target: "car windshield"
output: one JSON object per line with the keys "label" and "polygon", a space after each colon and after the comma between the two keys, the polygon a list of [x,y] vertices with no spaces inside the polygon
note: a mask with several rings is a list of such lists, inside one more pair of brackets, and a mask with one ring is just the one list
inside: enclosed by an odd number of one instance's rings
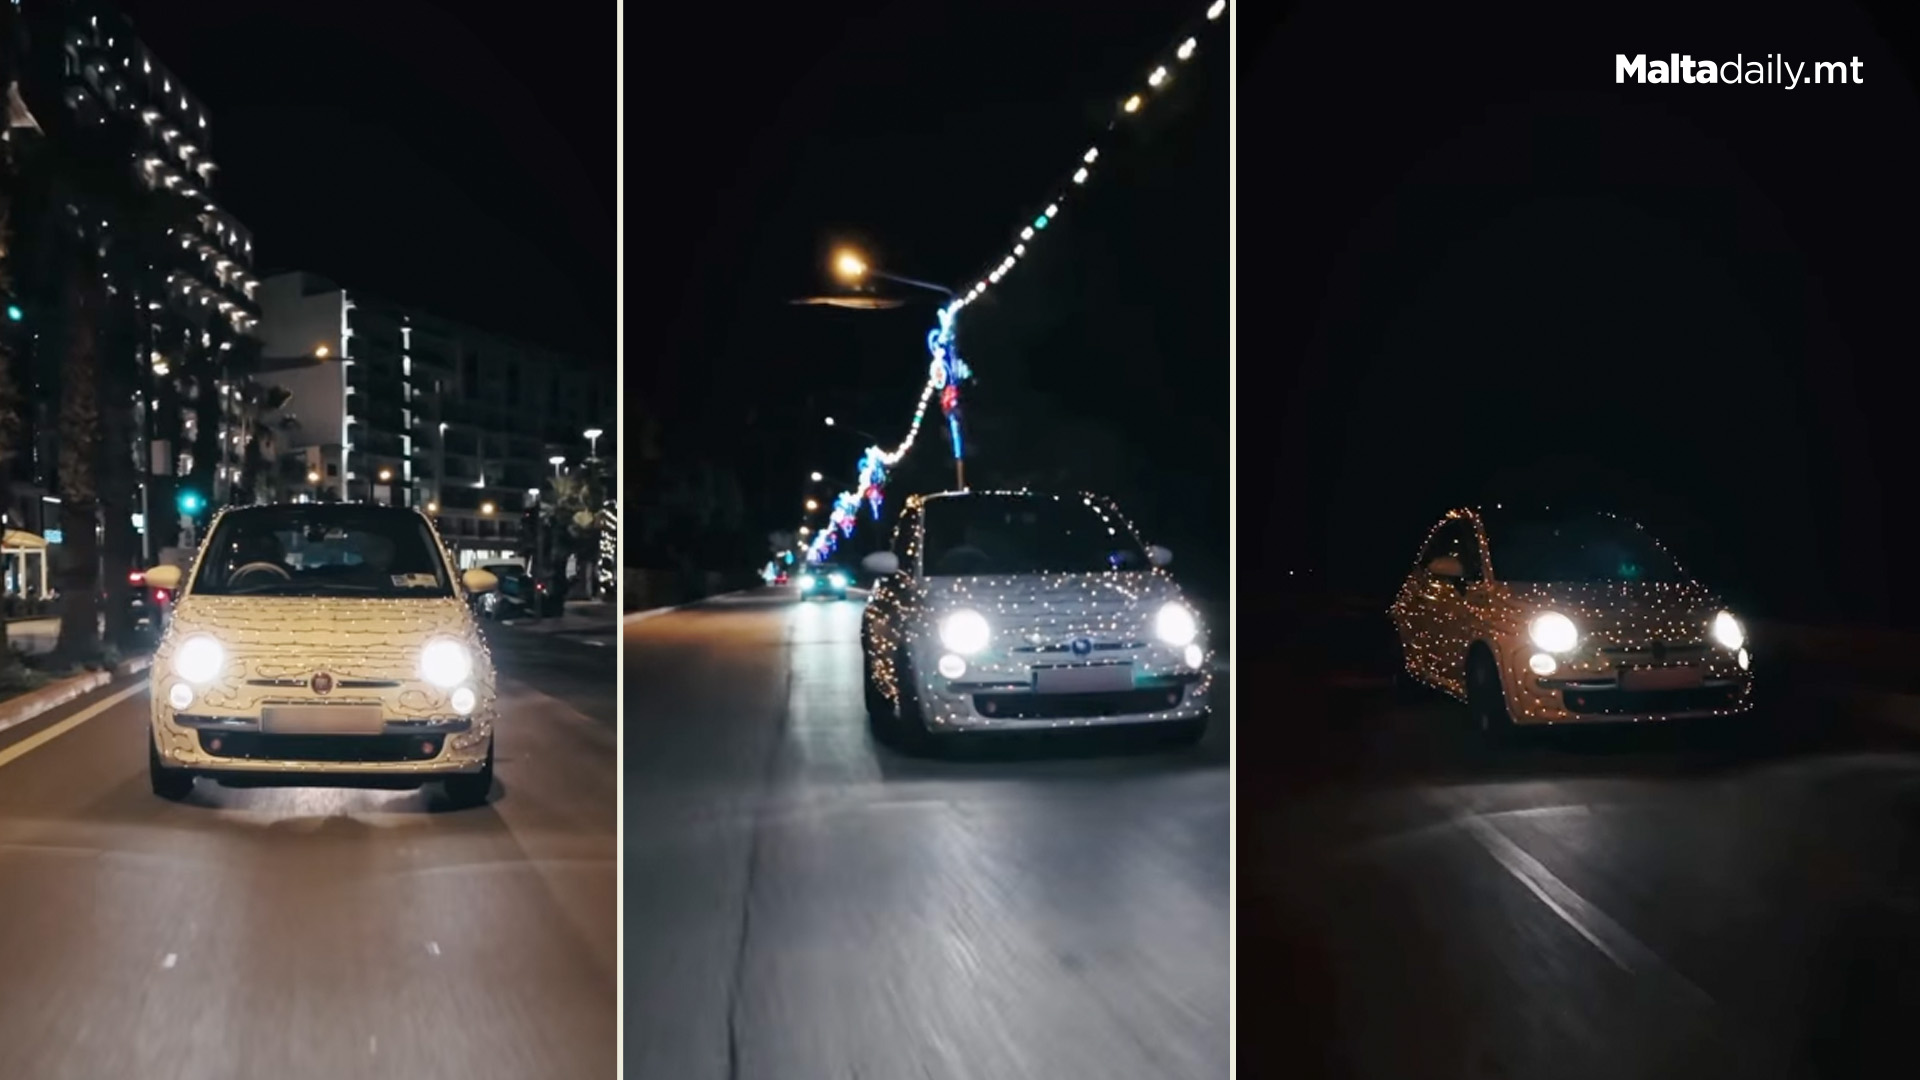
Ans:
{"label": "car windshield", "polygon": [[1141,570],[1148,566],[1146,555],[1124,523],[1108,509],[1080,499],[1030,496],[968,496],[929,500],[924,509],[926,573],[935,576],[967,576],[1045,573],[1084,573]]}
{"label": "car windshield", "polygon": [[425,520],[410,510],[377,507],[303,504],[232,511],[222,517],[207,545],[191,592],[206,595],[340,596],[399,598],[451,597],[451,578]]}
{"label": "car windshield", "polygon": [[1564,584],[1669,582],[1685,576],[1671,557],[1645,532],[1630,521],[1601,514],[1527,515],[1503,511],[1484,515],[1492,567],[1499,581]]}

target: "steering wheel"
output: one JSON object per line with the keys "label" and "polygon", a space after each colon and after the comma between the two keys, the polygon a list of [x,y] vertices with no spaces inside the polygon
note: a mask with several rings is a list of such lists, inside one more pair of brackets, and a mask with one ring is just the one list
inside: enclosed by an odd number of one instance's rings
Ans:
{"label": "steering wheel", "polygon": [[269,573],[277,575],[283,580],[291,581],[291,573],[283,566],[276,563],[263,561],[257,561],[241,565],[229,575],[229,584],[237,583],[246,576],[257,573]]}

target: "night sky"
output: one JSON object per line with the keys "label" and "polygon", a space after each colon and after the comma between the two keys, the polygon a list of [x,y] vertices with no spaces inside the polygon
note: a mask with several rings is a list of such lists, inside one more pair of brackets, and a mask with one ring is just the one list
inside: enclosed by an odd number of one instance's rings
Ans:
{"label": "night sky", "polygon": [[588,363],[611,365],[615,338],[616,59],[613,8],[603,4],[592,17],[551,18],[529,8],[504,17],[474,5],[390,0],[377,3],[264,4],[218,0],[129,0],[123,4],[141,37],[211,111],[216,197],[254,231],[258,271],[301,269],[479,327],[569,351]]}
{"label": "night sky", "polygon": [[[738,472],[756,531],[796,527],[808,471],[850,484],[866,430],[891,447],[904,434],[929,362],[924,343],[939,297],[898,289],[909,306],[885,313],[791,306],[790,300],[836,291],[827,266],[836,241],[854,241],[889,271],[965,289],[1005,253],[1155,63],[1203,23],[1204,3],[1030,5],[952,1],[772,9],[742,35],[738,9],[680,5],[657,14],[650,34],[686,45],[683,57],[660,65],[661,107],[635,123],[628,168],[649,194],[630,204],[629,277],[657,279],[628,302],[629,410],[642,406],[668,420],[673,455],[726,462]],[[1080,202],[1070,203],[993,295],[961,313],[960,348],[979,378],[968,399],[973,488],[1022,483],[1110,492],[1155,540],[1177,550],[1176,567],[1224,592],[1227,540],[1229,358],[1227,38],[1218,23],[1171,91],[1106,147]],[[951,486],[951,462],[943,434],[930,424],[889,496]],[[861,535],[883,540],[892,523]]]}
{"label": "night sky", "polygon": [[[1914,371],[1920,262],[1920,101],[1890,40],[1913,44],[1911,16],[1871,15],[1839,3],[1581,7],[1577,15],[1539,4],[1381,4],[1344,2],[1298,4],[1279,26],[1240,23],[1240,403],[1246,436],[1239,447],[1243,601],[1257,602],[1282,568],[1314,569],[1338,591],[1388,595],[1408,569],[1427,527],[1449,506],[1501,499],[1604,507],[1637,516],[1701,576],[1758,615],[1920,623],[1920,560],[1914,552]],[[1863,59],[1863,86],[1775,87],[1614,85],[1614,53],[1730,58],[1772,51],[1803,61]]]}

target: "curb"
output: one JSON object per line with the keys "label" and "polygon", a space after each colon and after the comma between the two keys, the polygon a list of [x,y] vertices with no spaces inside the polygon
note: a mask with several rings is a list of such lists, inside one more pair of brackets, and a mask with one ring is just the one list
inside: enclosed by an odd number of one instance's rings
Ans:
{"label": "curb", "polygon": [[750,589],[743,589],[714,595],[686,603],[626,613],[621,617],[620,625],[625,626],[659,616],[683,610],[726,597],[743,595],[756,590]]}
{"label": "curb", "polygon": [[115,677],[115,673],[106,671],[91,671],[54,682],[0,704],[0,731],[4,731],[36,718],[51,710],[74,700],[110,683]]}

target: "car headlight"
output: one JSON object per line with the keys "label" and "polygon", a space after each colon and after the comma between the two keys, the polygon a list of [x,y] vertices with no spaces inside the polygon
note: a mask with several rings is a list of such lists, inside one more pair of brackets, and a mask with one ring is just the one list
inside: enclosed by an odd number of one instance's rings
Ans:
{"label": "car headlight", "polygon": [[421,677],[436,686],[444,689],[453,687],[467,680],[473,672],[473,662],[471,652],[464,644],[451,640],[443,639],[431,642],[422,650],[419,667]]}
{"label": "car headlight", "polygon": [[970,655],[985,649],[991,639],[991,629],[985,617],[976,611],[963,609],[951,613],[942,620],[939,627],[940,640],[947,649],[962,655]]}
{"label": "car headlight", "polygon": [[1529,627],[1529,636],[1533,644],[1542,651],[1550,653],[1560,653],[1572,650],[1578,642],[1578,630],[1570,618],[1558,612],[1547,612],[1535,618]]}
{"label": "car headlight", "polygon": [[1198,622],[1193,612],[1183,603],[1172,601],[1162,606],[1156,614],[1154,625],[1156,637],[1164,643],[1176,647],[1183,647],[1193,642],[1198,634]]}
{"label": "car headlight", "polygon": [[809,574],[803,574],[798,579],[798,587],[804,590],[812,588],[815,583],[815,579],[813,575]]}
{"label": "car headlight", "polygon": [[847,588],[848,582],[844,575],[836,573],[830,576],[829,580],[832,587],[838,589]]}
{"label": "car headlight", "polygon": [[1715,615],[1711,627],[1711,634],[1716,642],[1730,651],[1738,651],[1746,644],[1744,629],[1736,618],[1729,612],[1722,610]]}
{"label": "car headlight", "polygon": [[209,636],[202,635],[189,638],[175,651],[172,660],[173,671],[182,679],[192,684],[205,684],[217,678],[225,666],[224,649],[217,640]]}

